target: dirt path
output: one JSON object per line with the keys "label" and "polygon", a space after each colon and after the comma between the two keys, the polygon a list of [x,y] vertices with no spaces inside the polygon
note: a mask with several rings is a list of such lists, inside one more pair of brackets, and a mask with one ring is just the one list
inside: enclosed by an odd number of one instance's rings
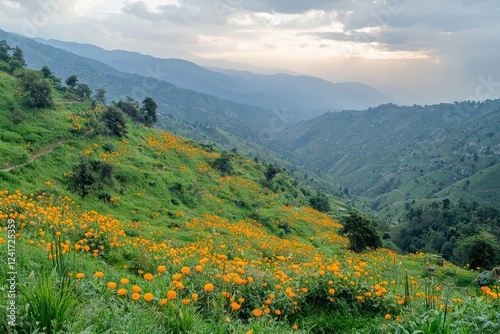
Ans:
{"label": "dirt path", "polygon": [[53,149],[60,145],[65,141],[61,140],[60,140],[48,146],[41,150],[36,152],[29,157],[28,161],[22,164],[17,165],[6,168],[1,170],[1,171],[8,172],[15,169],[22,167],[36,160],[40,157],[53,151]]}

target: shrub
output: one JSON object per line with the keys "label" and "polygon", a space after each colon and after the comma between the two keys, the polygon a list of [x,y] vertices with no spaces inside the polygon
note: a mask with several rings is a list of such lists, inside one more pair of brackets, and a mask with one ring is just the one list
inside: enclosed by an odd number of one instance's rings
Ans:
{"label": "shrub", "polygon": [[309,202],[312,208],[313,208],[318,211],[323,212],[328,212],[332,209],[331,208],[329,201],[325,193],[321,192],[318,191],[317,193],[309,198]]}
{"label": "shrub", "polygon": [[226,151],[224,151],[219,158],[217,158],[213,161],[212,166],[213,168],[218,170],[224,175],[233,175],[234,171],[234,169],[232,163],[232,158],[231,154]]}
{"label": "shrub", "polygon": [[113,134],[119,137],[124,136],[127,132],[127,128],[125,115],[118,107],[114,106],[109,106],[102,116],[102,121],[111,132]]}
{"label": "shrub", "polygon": [[351,211],[348,217],[344,219],[344,228],[340,231],[347,236],[350,242],[349,248],[354,251],[359,252],[363,251],[366,247],[375,248],[381,247],[382,244],[380,236],[377,231],[373,222],[354,211]]}

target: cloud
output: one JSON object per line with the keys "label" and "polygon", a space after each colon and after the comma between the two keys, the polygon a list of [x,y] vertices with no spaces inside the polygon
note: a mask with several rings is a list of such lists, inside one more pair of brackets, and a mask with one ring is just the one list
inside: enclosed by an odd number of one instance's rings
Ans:
{"label": "cloud", "polygon": [[474,90],[479,76],[487,77],[491,74],[496,81],[500,81],[500,69],[497,65],[500,52],[500,2],[496,0],[274,0],[132,0],[125,1],[87,0],[0,0],[0,28],[28,35],[97,44],[106,48],[122,48],[160,56],[168,54],[167,49],[176,49],[207,58],[218,58],[234,61],[246,61],[261,67],[282,67],[286,70],[297,71],[335,81],[343,80],[348,81],[356,80],[371,84],[394,82],[424,95],[441,94],[448,96],[467,95]]}

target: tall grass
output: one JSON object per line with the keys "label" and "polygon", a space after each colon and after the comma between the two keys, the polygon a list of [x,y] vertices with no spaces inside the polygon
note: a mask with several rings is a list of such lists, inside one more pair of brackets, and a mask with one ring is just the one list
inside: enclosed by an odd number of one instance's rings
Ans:
{"label": "tall grass", "polygon": [[34,282],[30,282],[30,288],[24,285],[21,291],[25,298],[28,304],[27,313],[28,317],[32,319],[30,330],[37,330],[49,334],[54,333],[62,329],[65,323],[70,319],[73,308],[76,304],[76,297],[69,281],[59,279],[55,270],[50,273],[45,273]]}

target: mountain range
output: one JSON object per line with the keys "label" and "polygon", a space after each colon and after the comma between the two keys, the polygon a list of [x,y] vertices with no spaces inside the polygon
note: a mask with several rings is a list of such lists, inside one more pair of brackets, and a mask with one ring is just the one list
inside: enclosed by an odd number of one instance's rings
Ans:
{"label": "mountain range", "polygon": [[36,39],[41,43],[47,44],[102,63],[111,66],[120,71],[154,78],[169,82],[179,87],[200,92],[239,103],[246,104],[273,110],[286,108],[296,119],[306,119],[315,117],[329,111],[348,109],[362,109],[393,101],[391,97],[386,96],[372,87],[355,82],[335,83],[309,76],[279,73],[272,75],[265,75],[242,71],[220,69],[216,68],[204,68],[192,62],[180,59],[163,59],[137,53],[120,50],[108,51],[93,45],[83,44],[53,40]]}

